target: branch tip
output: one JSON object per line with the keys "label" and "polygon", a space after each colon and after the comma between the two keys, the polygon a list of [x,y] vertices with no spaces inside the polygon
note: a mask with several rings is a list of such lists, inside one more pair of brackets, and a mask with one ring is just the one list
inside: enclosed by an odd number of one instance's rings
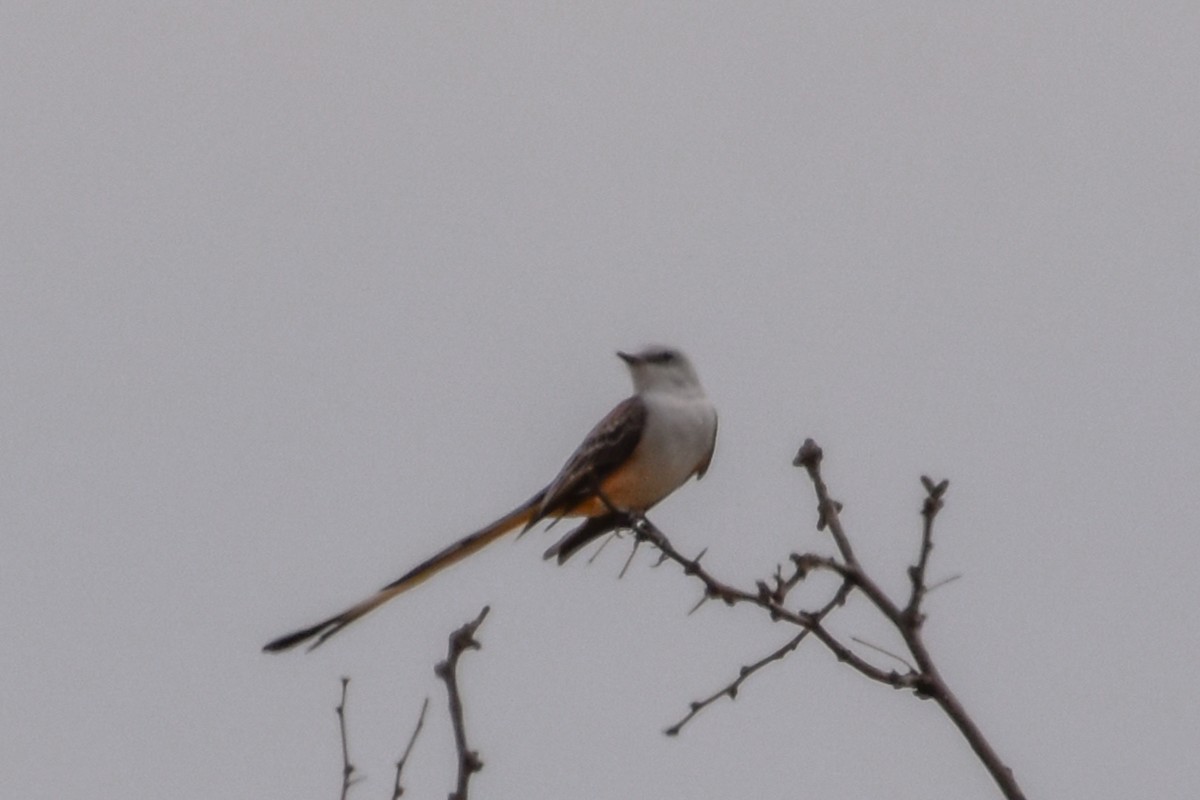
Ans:
{"label": "branch tip", "polygon": [[940,499],[945,493],[948,488],[949,480],[945,479],[936,483],[926,475],[922,475],[920,479],[922,484],[930,498],[935,499]]}
{"label": "branch tip", "polygon": [[793,461],[793,466],[802,467],[811,470],[816,468],[820,463],[823,457],[823,452],[812,438],[806,438],[799,450]]}
{"label": "branch tip", "polygon": [[456,791],[449,795],[455,800],[467,800],[470,776],[482,769],[483,763],[476,751],[470,749],[467,744],[463,708],[457,677],[457,665],[460,657],[468,649],[476,650],[482,647],[473,636],[490,611],[490,606],[484,606],[479,615],[450,634],[446,660],[435,665],[435,672],[446,684],[449,705],[459,765]]}

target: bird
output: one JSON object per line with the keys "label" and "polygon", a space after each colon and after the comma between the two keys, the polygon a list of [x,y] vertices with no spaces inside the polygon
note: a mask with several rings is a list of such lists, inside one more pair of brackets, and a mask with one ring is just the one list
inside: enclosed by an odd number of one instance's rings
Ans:
{"label": "bird", "polygon": [[327,619],[272,640],[262,650],[277,653],[310,641],[309,651],[368,613],[513,531],[525,532],[546,519],[552,524],[563,518],[584,518],[583,523],[566,534],[543,554],[561,564],[590,542],[628,524],[631,515],[646,512],[693,477],[701,478],[709,468],[714,452],[718,425],[716,410],[706,395],[692,363],[680,349],[654,344],[633,353],[617,351],[629,371],[635,393],[619,403],[595,425],[546,487],[492,523],[452,543],[362,601]]}

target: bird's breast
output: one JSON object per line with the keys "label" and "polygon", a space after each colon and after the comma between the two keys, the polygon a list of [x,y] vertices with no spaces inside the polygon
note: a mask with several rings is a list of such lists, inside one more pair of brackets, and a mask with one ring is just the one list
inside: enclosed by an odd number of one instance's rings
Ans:
{"label": "bird's breast", "polygon": [[637,446],[625,466],[617,470],[604,481],[605,494],[619,507],[643,512],[660,501],[685,482],[707,458],[712,447],[717,416],[711,404],[704,397],[692,398],[660,397],[651,394],[643,397],[647,407],[645,428]]}

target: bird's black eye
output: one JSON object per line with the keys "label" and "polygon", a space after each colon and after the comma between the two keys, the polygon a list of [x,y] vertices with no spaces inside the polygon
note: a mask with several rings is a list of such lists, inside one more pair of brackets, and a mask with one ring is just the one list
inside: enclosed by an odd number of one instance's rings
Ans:
{"label": "bird's black eye", "polygon": [[664,364],[673,362],[676,358],[676,354],[674,352],[667,350],[656,352],[647,357],[646,360],[655,363]]}

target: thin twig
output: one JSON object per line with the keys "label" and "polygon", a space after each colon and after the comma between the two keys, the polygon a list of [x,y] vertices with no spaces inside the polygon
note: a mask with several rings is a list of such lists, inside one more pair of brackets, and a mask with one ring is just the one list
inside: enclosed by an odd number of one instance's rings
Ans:
{"label": "thin twig", "polygon": [[345,709],[348,684],[351,678],[343,676],[341,680],[341,699],[335,710],[338,717],[343,761],[341,800],[346,800],[350,786],[358,780],[353,775],[355,768],[349,759],[347,735],[345,717]]}
{"label": "thin twig", "polygon": [[916,563],[908,569],[911,586],[910,596],[903,613],[910,625],[921,626],[923,619],[920,610],[920,605],[928,591],[925,581],[926,571],[930,554],[933,547],[932,534],[934,520],[944,504],[942,498],[948,488],[948,479],[935,484],[928,476],[922,475],[921,481],[927,493],[922,508],[923,525],[920,549]]}
{"label": "thin twig", "polygon": [[852,636],[852,641],[874,650],[884,655],[888,656],[902,664],[911,672],[916,673],[917,671],[914,666],[901,656],[879,646],[858,637]]}
{"label": "thin twig", "polygon": [[832,500],[820,472],[820,465],[823,458],[823,450],[810,438],[805,440],[793,461],[793,465],[804,467],[812,480],[818,497],[818,531],[828,528],[843,559],[848,566],[856,567],[858,563],[847,536],[841,525],[839,513],[843,508],[842,504]]}
{"label": "thin twig", "polygon": [[961,573],[957,573],[941,580],[927,587],[924,594],[927,596],[933,592],[945,586],[958,580],[963,577]]}
{"label": "thin twig", "polygon": [[401,783],[402,772],[417,739],[422,729],[429,703],[428,695],[423,702],[417,722],[405,749],[397,762],[392,800],[398,800],[404,793],[404,789]]}
{"label": "thin twig", "polygon": [[686,725],[703,710],[721,698],[726,697],[734,701],[742,684],[757,671],[768,664],[782,659],[795,650],[808,633],[807,629],[802,631],[782,646],[758,661],[741,667],[736,678],[717,692],[701,700],[691,702],[687,715],[663,731],[667,736],[677,736]]}
{"label": "thin twig", "polygon": [[[781,647],[756,662],[741,667],[736,678],[717,692],[701,700],[691,702],[687,715],[663,731],[669,736],[676,736],[697,715],[722,697],[727,697],[731,700],[735,700],[742,684],[756,672],[771,663],[781,660],[794,651],[809,633],[809,629],[805,628]],[[826,605],[811,615],[813,619],[820,621],[844,601],[845,593],[849,591],[849,585],[844,582],[842,587]]]}
{"label": "thin twig", "polygon": [[480,649],[480,643],[473,637],[491,609],[486,605],[474,620],[465,624],[450,635],[447,659],[435,665],[435,674],[446,683],[450,713],[453,725],[458,761],[458,772],[456,790],[449,795],[450,800],[467,800],[470,777],[484,767],[477,752],[470,749],[467,743],[463,707],[457,679],[457,667],[459,658],[467,649]]}

